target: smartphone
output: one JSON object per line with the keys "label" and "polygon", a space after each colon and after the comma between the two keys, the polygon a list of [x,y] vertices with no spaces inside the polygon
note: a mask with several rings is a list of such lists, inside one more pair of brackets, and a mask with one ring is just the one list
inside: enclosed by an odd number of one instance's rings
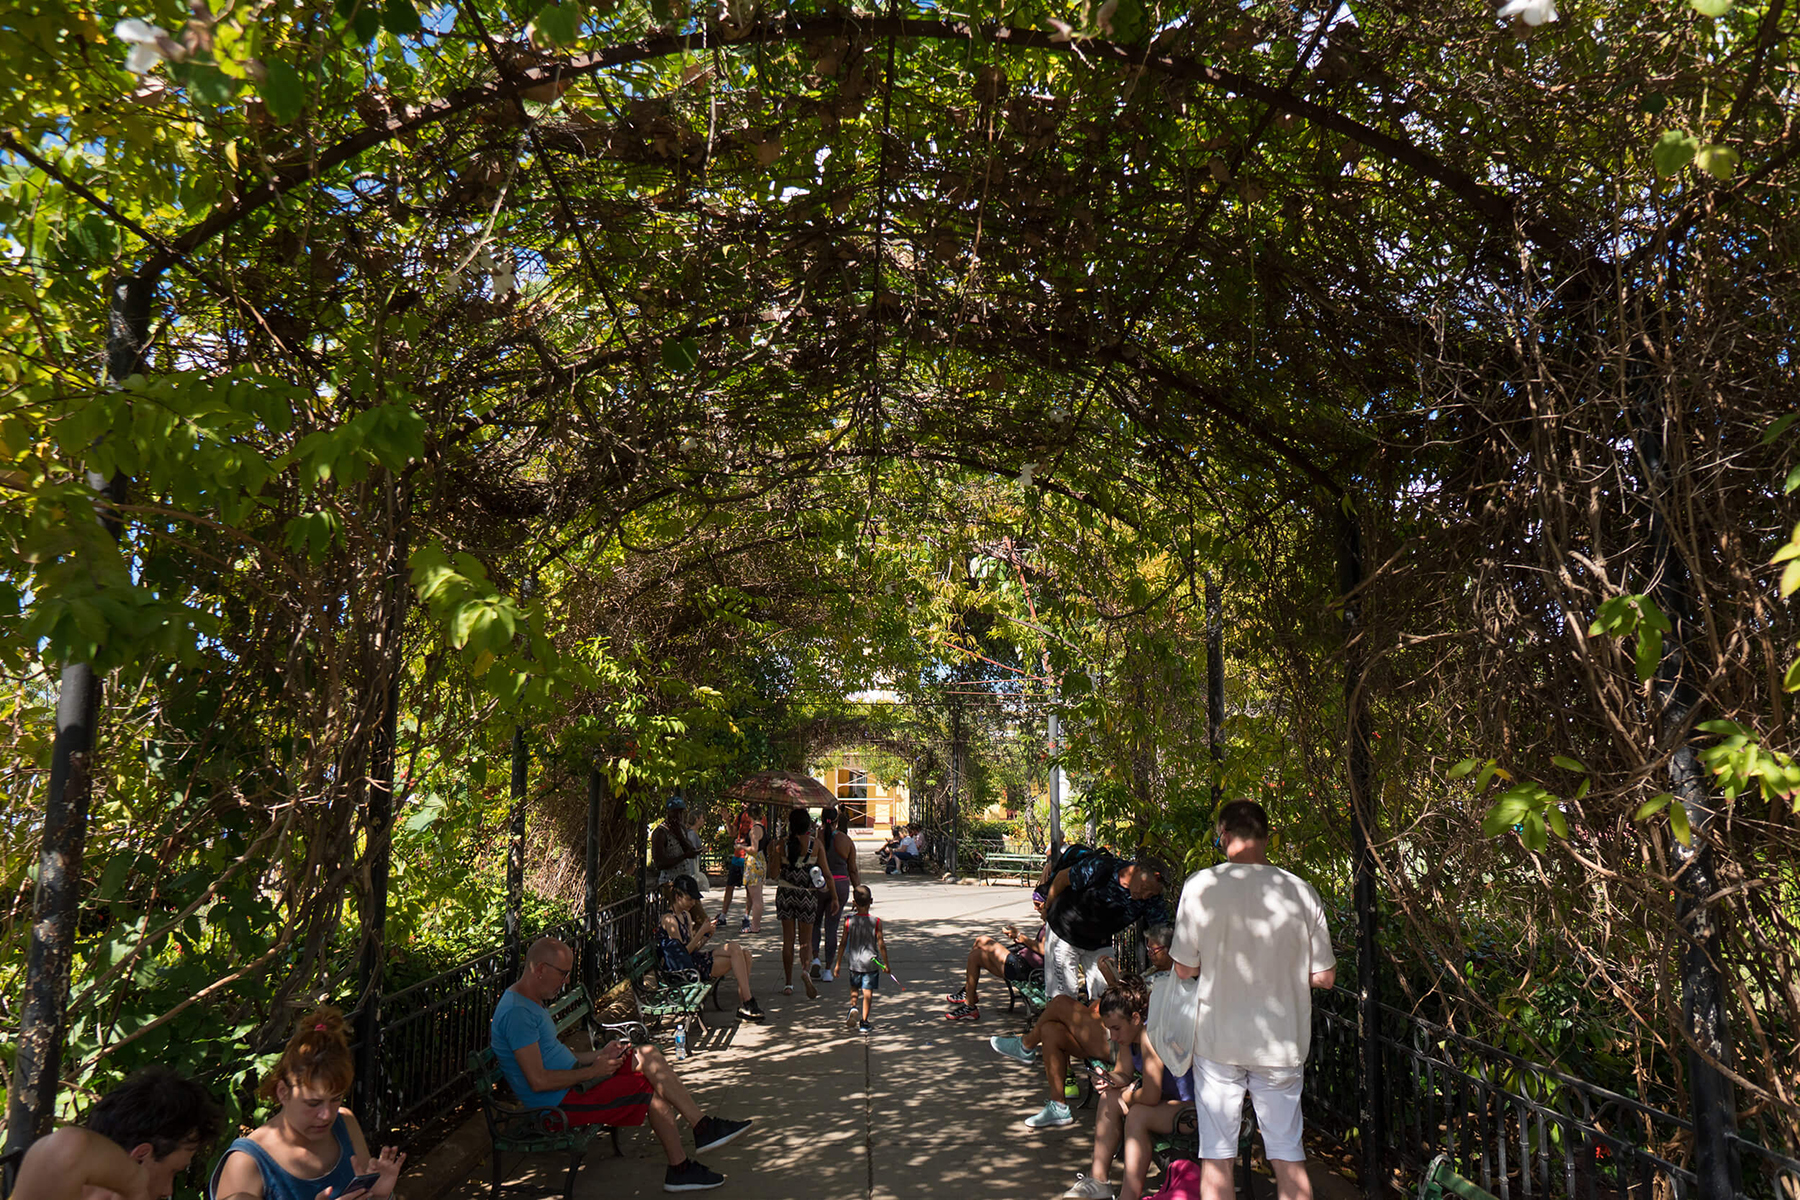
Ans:
{"label": "smartphone", "polygon": [[379,1173],[371,1172],[366,1174],[358,1175],[351,1180],[340,1195],[345,1195],[359,1191],[365,1191],[373,1188],[379,1181],[381,1177]]}

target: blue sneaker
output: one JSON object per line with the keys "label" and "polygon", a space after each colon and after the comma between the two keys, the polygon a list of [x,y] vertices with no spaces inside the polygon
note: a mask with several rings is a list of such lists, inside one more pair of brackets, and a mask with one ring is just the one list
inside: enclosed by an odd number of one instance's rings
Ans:
{"label": "blue sneaker", "polygon": [[991,1047],[999,1053],[1028,1065],[1038,1063],[1040,1056],[1040,1051],[1024,1048],[1021,1037],[1011,1036],[994,1036],[989,1039]]}
{"label": "blue sneaker", "polygon": [[1064,1102],[1052,1100],[1046,1103],[1042,1110],[1025,1120],[1025,1124],[1031,1128],[1046,1128],[1067,1126],[1075,1122],[1069,1107]]}

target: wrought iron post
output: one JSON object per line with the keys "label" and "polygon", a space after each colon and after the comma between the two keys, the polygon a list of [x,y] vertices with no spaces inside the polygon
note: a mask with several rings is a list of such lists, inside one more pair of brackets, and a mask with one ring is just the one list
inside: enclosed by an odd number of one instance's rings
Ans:
{"label": "wrought iron post", "polygon": [[1341,502],[1336,506],[1339,593],[1341,597],[1345,663],[1346,751],[1353,844],[1353,899],[1356,916],[1359,1022],[1361,1030],[1362,1183],[1366,1195],[1387,1196],[1385,1083],[1380,1042],[1380,985],[1378,935],[1378,883],[1373,848],[1376,819],[1372,755],[1370,751],[1367,711],[1362,695],[1361,599],[1357,594],[1364,580],[1359,517]]}
{"label": "wrought iron post", "polygon": [[507,896],[504,917],[504,938],[508,976],[516,976],[521,969],[522,957],[521,936],[526,825],[526,794],[529,757],[522,726],[516,726],[512,740],[510,829],[507,864]]}
{"label": "wrought iron post", "polygon": [[[1062,793],[1062,774],[1059,766],[1052,764],[1049,770],[1049,818],[1048,853],[1050,862],[1054,860],[1062,841],[1061,811]],[[1054,758],[1059,752],[1060,727],[1058,718],[1053,711],[1048,719],[1047,739],[1050,757]]]}
{"label": "wrought iron post", "polygon": [[409,592],[406,573],[407,545],[405,505],[397,482],[389,488],[394,533],[388,568],[388,592],[380,654],[386,665],[383,714],[372,741],[364,817],[368,888],[359,974],[361,997],[357,1026],[358,1060],[355,1081],[355,1108],[366,1130],[377,1139],[384,1133],[380,1005],[385,947],[385,922],[388,902],[400,687],[404,666],[404,625]]}
{"label": "wrought iron post", "polygon": [[[70,663],[61,673],[49,783],[26,963],[26,978],[8,1108],[6,1151],[22,1150],[48,1128],[54,1116],[67,1018],[67,998],[80,895],[81,870],[92,789],[92,763],[101,684],[92,663]],[[112,285],[107,336],[108,378],[116,384],[141,370],[156,277],[135,274]],[[90,472],[87,479],[98,494],[95,506],[104,525],[116,540],[123,529],[114,505],[124,500],[127,480],[119,474],[107,481]]]}
{"label": "wrought iron post", "polygon": [[1224,757],[1223,725],[1224,715],[1224,668],[1222,652],[1222,614],[1221,591],[1218,580],[1209,572],[1204,575],[1207,669],[1207,735],[1213,770],[1211,793],[1215,815],[1223,799],[1222,768]]}
{"label": "wrought iron post", "polygon": [[[640,930],[640,945],[649,944],[651,923],[648,854],[648,821],[642,811],[631,817],[635,830],[635,850],[634,871],[638,901],[637,910],[642,924]],[[630,796],[634,797],[639,790],[635,783],[630,788]]]}
{"label": "wrought iron post", "polygon": [[600,891],[599,868],[600,858],[602,775],[597,766],[590,766],[587,797],[588,801],[586,853],[585,859],[586,875],[584,926],[586,942],[583,958],[584,983],[591,998],[597,995],[599,982],[598,966]]}
{"label": "wrought iron post", "polygon": [[1736,1129],[1734,1086],[1716,1064],[1728,1063],[1731,1051],[1725,994],[1719,967],[1719,925],[1708,899],[1717,889],[1712,848],[1719,815],[1708,772],[1698,759],[1690,724],[1701,697],[1688,647],[1702,643],[1703,634],[1694,615],[1691,573],[1672,536],[1662,504],[1671,493],[1664,443],[1668,425],[1654,389],[1647,389],[1634,406],[1637,446],[1650,496],[1647,576],[1653,581],[1653,597],[1671,625],[1652,687],[1662,707],[1660,723],[1663,738],[1675,747],[1668,764],[1670,791],[1687,811],[1691,842],[1672,844],[1678,894],[1677,917],[1686,935],[1681,957],[1683,1021],[1694,1044],[1687,1053],[1691,1113],[1695,1136],[1694,1160],[1699,1200],[1730,1200],[1740,1193],[1740,1170],[1732,1144]]}
{"label": "wrought iron post", "polygon": [[961,822],[961,805],[963,741],[961,721],[962,715],[961,706],[959,702],[952,708],[951,717],[952,722],[950,812],[950,843],[944,861],[952,882],[957,878]]}

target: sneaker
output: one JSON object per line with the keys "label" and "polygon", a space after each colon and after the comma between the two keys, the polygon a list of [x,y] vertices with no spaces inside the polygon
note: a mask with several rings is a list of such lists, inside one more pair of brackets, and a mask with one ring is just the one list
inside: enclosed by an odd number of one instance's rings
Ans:
{"label": "sneaker", "polygon": [[1054,1100],[1048,1102],[1038,1113],[1026,1119],[1025,1124],[1031,1128],[1042,1128],[1063,1127],[1074,1123],[1074,1119],[1067,1104]]}
{"label": "sneaker", "polygon": [[678,1166],[670,1166],[666,1168],[663,1188],[664,1192],[678,1192],[708,1190],[722,1186],[725,1177],[694,1160],[688,1159]]}
{"label": "sneaker", "polygon": [[739,930],[741,936],[752,933],[750,917],[744,917]]}
{"label": "sneaker", "polygon": [[753,1124],[749,1120],[735,1121],[707,1115],[703,1117],[694,1127],[696,1150],[701,1152],[724,1146],[744,1133]]}
{"label": "sneaker", "polygon": [[1064,1094],[1066,1099],[1070,1099],[1079,1100],[1081,1093],[1081,1086],[1078,1080],[1072,1077],[1068,1077],[1065,1082],[1064,1089]]}
{"label": "sneaker", "polygon": [[792,995],[793,991],[793,985],[789,983],[783,986],[782,993],[784,995]]}
{"label": "sneaker", "polygon": [[743,1019],[757,1021],[765,1019],[765,1014],[756,1000],[751,998],[740,1005],[736,1014]]}
{"label": "sneaker", "polygon": [[833,981],[834,977],[833,971],[828,968],[821,971],[819,977],[819,981],[828,983]]}
{"label": "sneaker", "polygon": [[1040,1051],[1024,1048],[1021,1038],[1014,1036],[994,1036],[989,1039],[991,1047],[997,1052],[1026,1064],[1036,1064],[1040,1057]]}
{"label": "sneaker", "polygon": [[958,1002],[945,1015],[945,1019],[951,1021],[974,1021],[979,1020],[979,1012],[976,1007]]}
{"label": "sneaker", "polygon": [[847,1023],[851,1028],[855,1028],[859,1023],[859,1010],[858,1006],[853,1004],[849,1006],[847,1014]]}
{"label": "sneaker", "polygon": [[945,1001],[951,1005],[956,1005],[964,1003],[966,998],[966,992],[960,989],[954,992],[946,994]]}
{"label": "sneaker", "polygon": [[1064,1195],[1064,1200],[1113,1200],[1115,1193],[1113,1188],[1104,1181],[1079,1173],[1074,1184]]}
{"label": "sneaker", "polygon": [[872,1024],[868,1021],[860,1021],[858,1026],[859,1032],[866,1035],[872,1033]]}
{"label": "sneaker", "polygon": [[813,958],[809,966],[808,971],[809,976],[815,980],[821,978],[822,966],[819,958]]}
{"label": "sneaker", "polygon": [[817,999],[819,993],[817,988],[810,975],[803,975],[802,979],[805,989],[806,994],[809,999]]}

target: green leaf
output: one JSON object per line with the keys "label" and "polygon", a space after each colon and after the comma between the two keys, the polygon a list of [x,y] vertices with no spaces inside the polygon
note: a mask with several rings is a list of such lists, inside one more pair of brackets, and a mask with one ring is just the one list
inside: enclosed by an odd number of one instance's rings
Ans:
{"label": "green leaf", "polygon": [[1677,174],[1695,157],[1700,145],[1699,140],[1684,131],[1670,130],[1662,134],[1652,148],[1653,165],[1658,176],[1666,177]]}
{"label": "green leaf", "polygon": [[1648,681],[1654,676],[1661,662],[1663,646],[1662,631],[1654,628],[1645,628],[1640,630],[1635,655],[1637,672],[1640,682]]}
{"label": "green leaf", "polygon": [[1708,144],[1699,148],[1694,159],[1700,169],[1721,182],[1728,181],[1735,172],[1740,160],[1739,153],[1735,149],[1717,144]]}
{"label": "green leaf", "polygon": [[1676,837],[1684,846],[1692,846],[1692,835],[1689,817],[1683,804],[1671,797],[1669,804],[1669,810],[1671,826]]}
{"label": "green leaf", "polygon": [[1800,557],[1788,562],[1783,571],[1779,584],[1780,596],[1787,597],[1800,588]]}
{"label": "green leaf", "polygon": [[1715,18],[1726,15],[1734,6],[1734,0],[1689,0],[1690,7],[1700,14]]}
{"label": "green leaf", "polygon": [[568,44],[577,40],[583,15],[582,7],[578,0],[552,0],[533,19],[532,28],[543,40],[560,45]]}
{"label": "green leaf", "polygon": [[1475,758],[1466,758],[1453,766],[1449,772],[1449,779],[1461,779],[1473,772],[1478,764]]}
{"label": "green leaf", "polygon": [[1531,804],[1521,795],[1516,795],[1514,789],[1508,789],[1484,815],[1482,826],[1483,835],[1491,838],[1500,836],[1517,824],[1531,811]]}
{"label": "green leaf", "polygon": [[1778,438],[1800,417],[1800,413],[1790,413],[1774,421],[1761,439],[1761,444],[1768,445]]}
{"label": "green leaf", "polygon": [[1800,691],[1800,658],[1796,658],[1788,667],[1783,679],[1783,691],[1790,692]]}
{"label": "green leaf", "polygon": [[661,350],[662,363],[671,370],[682,371],[689,371],[698,365],[699,358],[697,345],[691,337],[663,342]]}
{"label": "green leaf", "polygon": [[1555,755],[1552,760],[1555,765],[1564,769],[1580,773],[1587,773],[1587,768],[1580,761],[1566,755]]}
{"label": "green leaf", "polygon": [[1520,835],[1523,843],[1527,849],[1535,853],[1543,851],[1547,846],[1547,835],[1544,815],[1536,810],[1526,814],[1521,823]]}
{"label": "green leaf", "polygon": [[387,0],[381,22],[388,32],[397,37],[409,36],[419,33],[423,27],[416,6],[409,0]]}
{"label": "green leaf", "polygon": [[210,64],[190,64],[187,79],[190,96],[201,104],[212,107],[222,106],[231,100],[239,88],[239,83]]}
{"label": "green leaf", "polygon": [[299,117],[304,106],[305,90],[301,77],[292,65],[279,59],[265,59],[264,64],[266,75],[258,90],[271,117],[279,124],[288,124]]}
{"label": "green leaf", "polygon": [[1671,793],[1663,792],[1653,797],[1640,806],[1635,812],[1632,818],[1634,822],[1641,822],[1656,814],[1671,803],[1673,797]]}
{"label": "green leaf", "polygon": [[1559,806],[1551,806],[1546,808],[1544,815],[1550,829],[1559,839],[1568,840],[1569,832],[1566,816]]}
{"label": "green leaf", "polygon": [[1474,786],[1478,791],[1485,790],[1499,771],[1492,759],[1482,767]]}
{"label": "green leaf", "polygon": [[1800,488],[1800,464],[1790,470],[1784,481],[1783,490],[1784,494],[1791,494],[1796,488]]}
{"label": "green leaf", "polygon": [[1639,102],[1640,111],[1650,115],[1657,115],[1666,108],[1668,103],[1667,97],[1658,92],[1650,92],[1641,98]]}
{"label": "green leaf", "polygon": [[372,40],[382,29],[382,13],[375,8],[371,0],[362,4],[356,11],[352,21],[352,27],[358,40],[364,44]]}

